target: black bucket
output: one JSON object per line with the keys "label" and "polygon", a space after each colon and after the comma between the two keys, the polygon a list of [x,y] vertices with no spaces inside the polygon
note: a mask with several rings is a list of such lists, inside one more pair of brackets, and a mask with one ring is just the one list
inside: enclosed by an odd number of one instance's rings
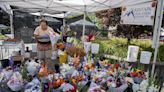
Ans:
{"label": "black bucket", "polygon": [[5,68],[9,66],[10,60],[8,59],[3,59],[2,61],[1,59],[1,64],[3,68]]}

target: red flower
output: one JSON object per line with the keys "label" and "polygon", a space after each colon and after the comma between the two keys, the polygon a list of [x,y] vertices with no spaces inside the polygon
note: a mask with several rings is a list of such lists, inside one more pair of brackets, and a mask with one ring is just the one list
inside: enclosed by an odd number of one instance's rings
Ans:
{"label": "red flower", "polygon": [[138,75],[138,73],[136,72],[132,72],[131,75],[133,77],[137,77]]}
{"label": "red flower", "polygon": [[115,67],[117,70],[120,66],[120,64],[115,64],[114,68]]}
{"label": "red flower", "polygon": [[111,65],[113,64],[108,64],[109,67],[113,66]]}
{"label": "red flower", "polygon": [[74,89],[67,91],[65,92],[76,92],[77,87],[75,87],[77,86],[73,84]]}

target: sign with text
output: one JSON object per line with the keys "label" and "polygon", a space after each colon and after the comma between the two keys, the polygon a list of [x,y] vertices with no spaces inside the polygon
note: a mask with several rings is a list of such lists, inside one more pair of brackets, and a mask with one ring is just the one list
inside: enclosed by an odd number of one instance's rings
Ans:
{"label": "sign with text", "polygon": [[140,47],[131,45],[129,46],[128,47],[128,51],[127,60],[131,62],[136,62],[137,60],[139,49],[139,48]]}
{"label": "sign with text", "polygon": [[91,45],[91,52],[94,54],[98,54],[99,50],[99,44],[94,43],[92,44]]}
{"label": "sign with text", "polygon": [[150,62],[151,57],[152,53],[147,51],[141,51],[140,62],[144,64],[149,64]]}
{"label": "sign with text", "polygon": [[156,4],[156,2],[149,2],[141,4],[137,5],[129,6],[122,7],[121,20],[120,22],[123,24],[127,24],[138,25],[153,25],[154,23]]}

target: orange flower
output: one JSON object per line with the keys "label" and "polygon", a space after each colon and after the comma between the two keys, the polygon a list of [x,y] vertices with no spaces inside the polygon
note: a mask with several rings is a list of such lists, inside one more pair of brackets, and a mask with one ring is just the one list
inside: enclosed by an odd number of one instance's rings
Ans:
{"label": "orange flower", "polygon": [[72,57],[74,57],[75,54],[78,56],[82,57],[86,55],[85,50],[83,48],[75,47],[77,46],[72,46],[68,48],[66,48],[66,51],[68,54],[69,55]]}
{"label": "orange flower", "polygon": [[57,48],[61,50],[65,48],[65,45],[63,43],[59,43],[55,46],[57,46]]}
{"label": "orange flower", "polygon": [[48,73],[48,68],[46,64],[43,64],[41,67],[41,68],[38,74],[40,78],[41,77],[48,76],[49,72]]}
{"label": "orange flower", "polygon": [[132,72],[131,75],[133,77],[137,77],[138,75],[138,73],[136,72]]}

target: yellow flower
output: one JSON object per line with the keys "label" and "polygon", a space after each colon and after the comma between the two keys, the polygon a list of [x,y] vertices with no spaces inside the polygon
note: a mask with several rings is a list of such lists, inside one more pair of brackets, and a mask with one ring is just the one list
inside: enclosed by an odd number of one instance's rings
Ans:
{"label": "yellow flower", "polygon": [[137,73],[142,71],[138,69],[136,71]]}

